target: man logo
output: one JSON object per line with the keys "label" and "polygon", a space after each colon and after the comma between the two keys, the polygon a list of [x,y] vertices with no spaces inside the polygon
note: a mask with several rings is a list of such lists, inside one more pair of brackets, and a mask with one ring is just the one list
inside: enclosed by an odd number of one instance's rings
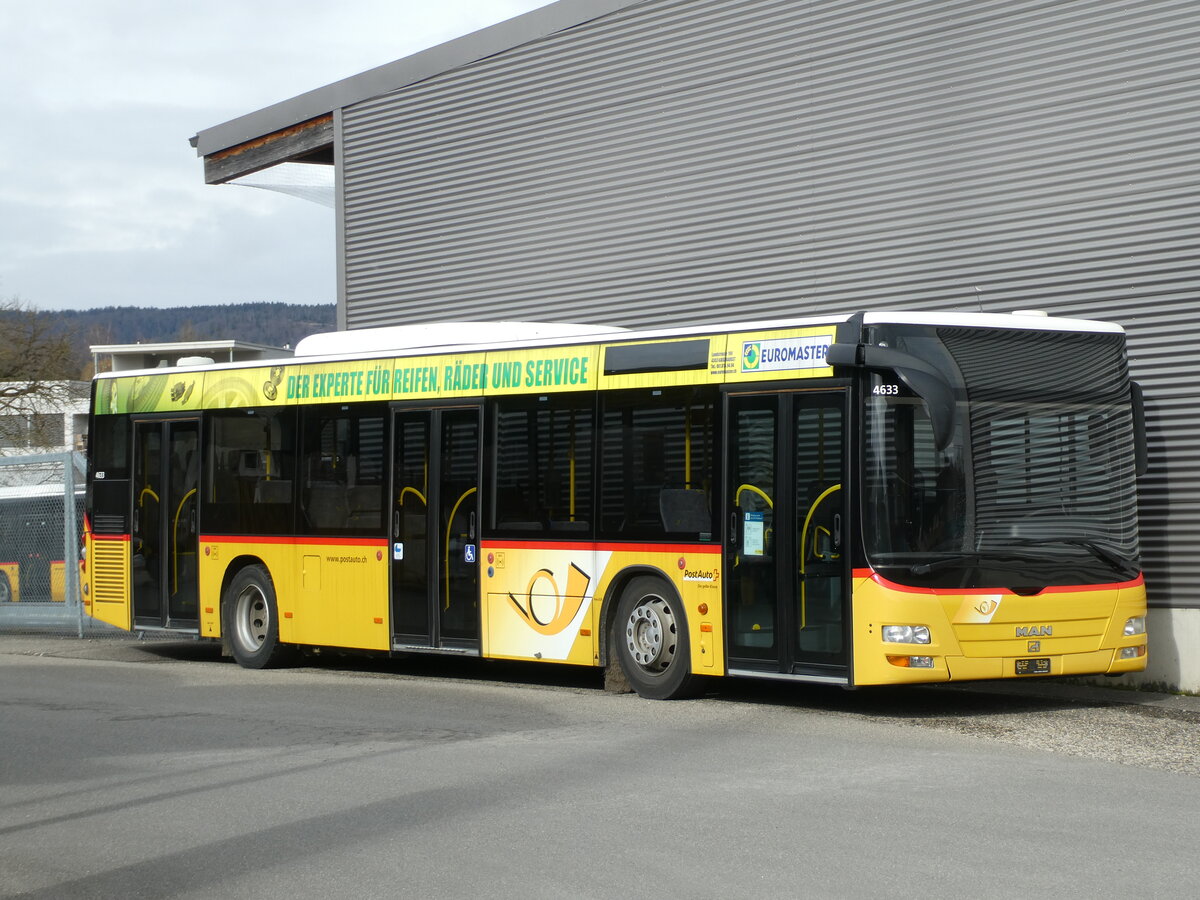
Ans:
{"label": "man logo", "polygon": [[1048,625],[1040,626],[1017,626],[1015,634],[1018,637],[1053,636],[1053,627]]}

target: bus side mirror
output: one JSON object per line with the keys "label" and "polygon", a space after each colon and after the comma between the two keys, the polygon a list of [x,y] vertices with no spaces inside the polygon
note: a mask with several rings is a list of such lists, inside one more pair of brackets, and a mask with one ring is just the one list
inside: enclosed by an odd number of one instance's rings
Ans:
{"label": "bus side mirror", "polygon": [[1142,386],[1136,382],[1130,382],[1131,394],[1131,406],[1134,434],[1135,464],[1135,473],[1138,478],[1144,476],[1148,470],[1148,462],[1149,458],[1144,397]]}
{"label": "bus side mirror", "polygon": [[873,345],[833,343],[828,349],[826,360],[831,365],[855,367],[871,370],[894,372],[906,386],[922,399],[929,413],[936,449],[943,450],[948,446],[953,436],[956,412],[954,392],[942,373],[926,361],[910,354],[887,347]]}

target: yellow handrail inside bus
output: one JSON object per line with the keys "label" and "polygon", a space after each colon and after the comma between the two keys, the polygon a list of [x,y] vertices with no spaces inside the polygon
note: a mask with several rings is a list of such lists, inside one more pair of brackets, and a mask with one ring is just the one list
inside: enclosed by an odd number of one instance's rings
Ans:
{"label": "yellow handrail inside bus", "polygon": [[477,491],[477,487],[472,487],[461,496],[455,504],[448,519],[444,547],[445,594],[445,601],[444,608],[448,609],[450,605],[450,564],[449,557],[450,551],[449,544],[454,518],[459,508],[466,498]]}
{"label": "yellow handrail inside bus", "polygon": [[138,504],[141,507],[144,503],[145,494],[149,494],[155,502],[159,502],[159,497],[151,488],[146,486],[139,495]]}
{"label": "yellow handrail inside bus", "polygon": [[193,488],[182,498],[177,508],[173,523],[172,538],[172,568],[174,575],[174,579],[172,593],[177,595],[178,591],[179,556],[178,541],[178,533],[179,521],[182,514],[184,506],[191,497],[197,493],[197,489]]}
{"label": "yellow handrail inside bus", "polygon": [[[740,507],[740,498],[743,492],[748,491],[758,495],[766,502],[769,508],[773,510],[773,503],[770,497],[766,492],[754,485],[746,483],[739,486],[735,492],[734,505]],[[740,553],[734,557],[734,568],[740,566]]]}
{"label": "yellow handrail inside bus", "polygon": [[[803,525],[801,540],[799,545],[800,561],[801,606],[800,629],[806,628],[806,583],[805,579],[808,550],[808,530],[817,509],[824,500],[834,493],[842,489],[842,485],[838,484],[832,486],[821,493],[810,506]],[[813,537],[813,545],[814,555],[816,555],[816,542],[820,531],[831,532],[819,526]],[[840,558],[840,554],[833,554],[832,559]]]}
{"label": "yellow handrail inside bus", "polygon": [[425,506],[429,505],[423,493],[418,490],[414,487],[406,486],[401,491],[398,498],[398,504],[403,506],[404,502],[404,498],[406,494],[411,493],[415,495]]}
{"label": "yellow handrail inside bus", "polygon": [[749,491],[758,495],[763,498],[769,507],[773,510],[773,502],[766,492],[754,485],[748,484],[741,484],[735,493],[735,506],[740,506],[740,498],[742,493]]}

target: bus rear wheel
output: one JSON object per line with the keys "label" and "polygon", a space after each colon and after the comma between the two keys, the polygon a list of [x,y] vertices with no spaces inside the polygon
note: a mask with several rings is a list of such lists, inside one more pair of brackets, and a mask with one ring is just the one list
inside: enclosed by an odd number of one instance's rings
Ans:
{"label": "bus rear wheel", "polygon": [[227,587],[222,604],[223,625],[235,662],[246,668],[259,669],[278,664],[285,660],[287,648],[279,640],[276,595],[269,573],[262,565],[250,565],[239,571]]}
{"label": "bus rear wheel", "polygon": [[690,651],[682,603],[666,583],[656,577],[642,576],[632,580],[622,593],[617,609],[611,637],[620,665],[630,685],[640,696],[650,699],[677,699],[696,695],[702,685],[702,679],[690,672]]}

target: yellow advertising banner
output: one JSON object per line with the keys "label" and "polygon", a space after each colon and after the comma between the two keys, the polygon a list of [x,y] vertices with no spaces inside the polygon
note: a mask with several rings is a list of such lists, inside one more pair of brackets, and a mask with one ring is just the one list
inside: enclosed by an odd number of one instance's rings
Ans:
{"label": "yellow advertising banner", "polygon": [[432,399],[751,382],[832,376],[825,357],[836,327],[829,325],[771,331],[708,335],[590,345],[320,362],[294,362],[240,368],[222,367],[201,371],[151,373],[99,378],[96,396],[97,414],[161,412],[321,403]]}

